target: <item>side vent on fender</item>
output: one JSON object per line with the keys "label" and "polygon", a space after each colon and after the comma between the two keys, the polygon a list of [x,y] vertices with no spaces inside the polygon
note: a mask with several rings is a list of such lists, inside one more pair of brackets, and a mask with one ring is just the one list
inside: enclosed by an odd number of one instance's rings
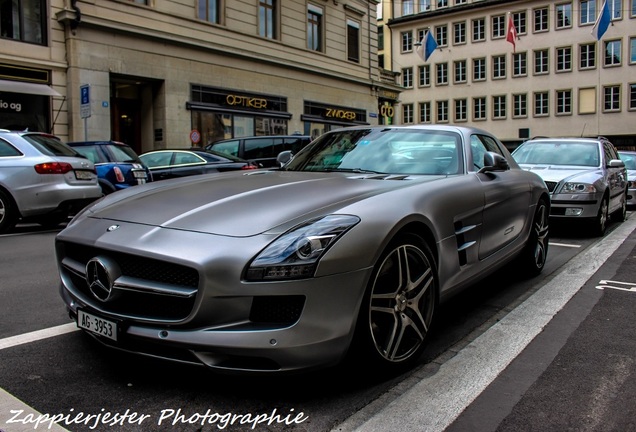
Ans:
{"label": "side vent on fender", "polygon": [[[468,233],[469,233],[477,227],[476,225],[463,226],[462,221],[457,221],[459,222],[455,222],[455,233],[457,244],[459,262],[460,266],[467,264],[467,250],[476,244],[476,240],[468,241],[466,238]],[[469,234],[468,237],[472,237]]]}

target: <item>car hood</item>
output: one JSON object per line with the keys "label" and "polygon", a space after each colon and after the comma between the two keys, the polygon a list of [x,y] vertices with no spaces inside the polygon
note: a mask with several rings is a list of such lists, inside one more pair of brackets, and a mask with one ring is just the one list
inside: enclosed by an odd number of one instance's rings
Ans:
{"label": "car hood", "polygon": [[[590,176],[596,178],[603,175],[599,168],[586,168],[566,166],[559,166],[539,164],[538,165],[530,164],[520,164],[520,167],[525,170],[535,173],[541,177],[545,182],[559,182],[563,180],[571,180],[578,177],[586,177]],[[579,179],[582,181],[585,179]]]}
{"label": "car hood", "polygon": [[308,219],[337,211],[350,204],[394,189],[422,183],[427,178],[413,181],[397,177],[290,172],[276,171],[255,171],[249,174],[230,173],[196,176],[153,183],[110,195],[89,209],[89,216],[125,222],[229,236],[243,237],[268,232],[277,233]]}

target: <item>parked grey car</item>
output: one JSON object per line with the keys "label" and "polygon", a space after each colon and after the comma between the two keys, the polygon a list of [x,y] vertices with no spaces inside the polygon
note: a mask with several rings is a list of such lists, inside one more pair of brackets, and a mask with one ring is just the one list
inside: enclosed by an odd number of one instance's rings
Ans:
{"label": "parked grey car", "polygon": [[13,132],[6,130],[0,130],[0,232],[5,232],[10,229],[20,220],[32,220],[46,226],[55,226],[67,219],[69,215],[75,213],[102,195],[93,163],[80,155],[53,135],[35,132]]}
{"label": "parked grey car", "polygon": [[520,169],[507,150],[493,135],[479,129],[449,126],[383,127],[346,128],[324,134],[302,150],[281,169],[240,171],[210,176],[194,176],[142,185],[106,197],[79,214],[55,239],[63,302],[77,325],[105,344],[119,349],[181,362],[206,365],[217,370],[268,373],[323,367],[340,362],[346,355],[361,356],[366,364],[389,370],[414,364],[422,351],[439,302],[516,259],[519,271],[534,276],[543,270],[548,250],[549,191],[537,175]]}
{"label": "parked grey car", "polygon": [[600,138],[540,138],[526,141],[513,152],[513,156],[522,168],[536,173],[543,178],[550,191],[551,201],[551,216],[555,218],[567,218],[575,220],[584,220],[590,223],[593,235],[604,236],[609,215],[615,220],[624,221],[626,217],[627,199],[627,173],[624,162],[619,158],[617,151],[608,139]]}
{"label": "parked grey car", "polygon": [[628,189],[627,204],[630,208],[636,206],[636,151],[624,151],[620,150],[622,151],[618,151],[619,156],[625,164],[627,170],[628,182]]}

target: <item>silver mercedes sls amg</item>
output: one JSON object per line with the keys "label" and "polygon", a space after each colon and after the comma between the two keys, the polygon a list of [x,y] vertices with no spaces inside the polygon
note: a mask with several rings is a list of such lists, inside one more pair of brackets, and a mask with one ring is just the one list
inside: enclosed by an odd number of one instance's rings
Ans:
{"label": "silver mercedes sls amg", "polygon": [[135,353],[241,373],[268,373],[298,371],[337,364],[351,353],[385,369],[412,366],[422,352],[438,303],[515,259],[522,271],[532,276],[542,271],[547,258],[550,199],[545,183],[537,175],[520,169],[504,146],[490,133],[470,127],[440,126],[388,127],[348,127],[324,134],[295,155],[280,154],[280,161],[288,160],[281,168],[196,176],[147,184],[109,195],[82,211],[55,239],[61,284],[61,295],[71,316],[80,328],[107,345]]}

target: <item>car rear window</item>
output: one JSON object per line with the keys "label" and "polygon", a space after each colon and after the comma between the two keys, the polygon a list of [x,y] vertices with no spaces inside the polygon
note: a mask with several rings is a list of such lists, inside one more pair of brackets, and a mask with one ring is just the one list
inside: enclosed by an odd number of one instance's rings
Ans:
{"label": "car rear window", "polygon": [[132,148],[126,146],[118,145],[108,145],[108,148],[112,154],[114,158],[114,162],[138,162],[138,156]]}
{"label": "car rear window", "polygon": [[22,138],[34,146],[37,150],[46,155],[53,156],[76,156],[79,154],[73,149],[65,144],[57,138],[53,136],[36,134],[32,135],[22,135]]}
{"label": "car rear window", "polygon": [[79,146],[75,148],[77,152],[84,156],[92,162],[95,163],[102,163],[107,161],[103,154],[99,150],[96,146]]}

